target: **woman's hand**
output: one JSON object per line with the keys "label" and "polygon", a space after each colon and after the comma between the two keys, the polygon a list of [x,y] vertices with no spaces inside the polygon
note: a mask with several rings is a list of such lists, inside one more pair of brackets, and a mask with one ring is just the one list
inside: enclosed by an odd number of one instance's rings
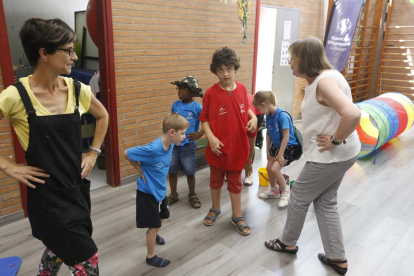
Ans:
{"label": "woman's hand", "polygon": [[82,179],[86,178],[87,177],[94,166],[96,162],[98,155],[96,152],[90,151],[88,152],[83,154],[82,157],[82,161],[81,166],[82,170],[81,175]]}
{"label": "woman's hand", "polygon": [[331,141],[331,136],[329,135],[318,135],[316,140],[317,144],[317,146],[321,147],[319,150],[321,153],[327,150],[331,150],[332,148],[336,147]]}
{"label": "woman's hand", "polygon": [[42,177],[47,178],[51,176],[45,172],[47,171],[37,167],[18,165],[10,163],[2,170],[5,174],[14,179],[22,183],[31,188],[35,189],[37,187],[36,186],[30,183],[29,180],[40,184],[44,184],[46,182],[36,177]]}
{"label": "woman's hand", "polygon": [[210,145],[210,147],[213,153],[215,153],[218,157],[222,152],[220,150],[223,145],[224,147],[224,144],[217,138],[213,135],[211,135],[208,140]]}

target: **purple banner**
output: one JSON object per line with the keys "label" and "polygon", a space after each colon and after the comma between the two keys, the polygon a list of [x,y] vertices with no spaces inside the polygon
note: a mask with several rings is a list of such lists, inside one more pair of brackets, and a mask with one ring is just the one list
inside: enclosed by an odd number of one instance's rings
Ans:
{"label": "purple banner", "polygon": [[333,67],[339,71],[343,71],[346,65],[351,48],[353,39],[360,14],[361,8],[364,0],[335,0],[329,20],[329,22],[324,42],[326,54]]}

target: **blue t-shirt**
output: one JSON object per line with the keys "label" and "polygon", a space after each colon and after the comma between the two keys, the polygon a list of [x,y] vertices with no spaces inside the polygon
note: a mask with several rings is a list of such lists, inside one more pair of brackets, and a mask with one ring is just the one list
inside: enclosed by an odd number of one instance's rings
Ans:
{"label": "blue t-shirt", "polygon": [[188,139],[188,134],[191,133],[198,132],[199,128],[199,123],[200,125],[199,119],[200,113],[201,115],[202,108],[201,104],[195,101],[186,104],[178,100],[173,103],[171,111],[179,114],[185,118],[189,122],[189,126],[186,132],[186,139],[181,142],[179,146],[182,146],[188,143],[195,143],[195,141],[192,141]]}
{"label": "blue t-shirt", "polygon": [[134,162],[140,162],[146,180],[146,184],[140,176],[137,180],[137,189],[142,192],[153,195],[157,202],[161,202],[166,196],[166,178],[168,174],[174,144],[171,144],[169,150],[165,150],[162,144],[161,137],[157,139],[145,146],[131,148],[127,150],[127,154],[130,160]]}
{"label": "blue t-shirt", "polygon": [[282,130],[285,129],[289,129],[289,136],[288,145],[298,145],[295,135],[293,131],[293,124],[289,115],[285,112],[280,112],[284,109],[278,107],[274,115],[266,115],[266,125],[267,131],[270,137],[270,139],[273,144],[275,148],[280,148],[281,143],[281,139],[283,139],[283,135]]}

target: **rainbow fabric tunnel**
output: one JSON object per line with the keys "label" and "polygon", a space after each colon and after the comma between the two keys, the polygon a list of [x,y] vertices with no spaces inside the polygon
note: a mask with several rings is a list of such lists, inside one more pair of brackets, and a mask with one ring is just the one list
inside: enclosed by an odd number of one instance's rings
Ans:
{"label": "rainbow fabric tunnel", "polygon": [[362,110],[361,122],[357,128],[357,130],[362,146],[359,158],[365,157],[381,147],[386,143],[410,128],[413,124],[414,120],[414,103],[406,96],[399,93],[390,92],[369,100],[355,104]]}

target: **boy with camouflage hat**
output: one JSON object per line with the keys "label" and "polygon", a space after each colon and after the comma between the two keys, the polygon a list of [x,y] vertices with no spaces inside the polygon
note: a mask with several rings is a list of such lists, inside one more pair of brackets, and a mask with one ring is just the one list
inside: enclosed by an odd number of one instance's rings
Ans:
{"label": "boy with camouflage hat", "polygon": [[201,204],[195,192],[196,155],[196,140],[200,139],[205,134],[203,130],[199,131],[199,117],[203,108],[198,102],[194,101],[194,97],[203,97],[202,90],[199,86],[199,82],[197,78],[190,76],[186,76],[180,81],[171,82],[171,84],[176,85],[178,94],[179,100],[175,101],[170,112],[175,112],[187,119],[190,125],[186,133],[186,139],[178,146],[174,147],[171,161],[169,169],[169,180],[171,191],[171,193],[168,197],[169,206],[180,200],[177,191],[177,175],[180,168],[186,173],[189,190],[189,194],[188,195],[191,206],[196,209],[200,208]]}

